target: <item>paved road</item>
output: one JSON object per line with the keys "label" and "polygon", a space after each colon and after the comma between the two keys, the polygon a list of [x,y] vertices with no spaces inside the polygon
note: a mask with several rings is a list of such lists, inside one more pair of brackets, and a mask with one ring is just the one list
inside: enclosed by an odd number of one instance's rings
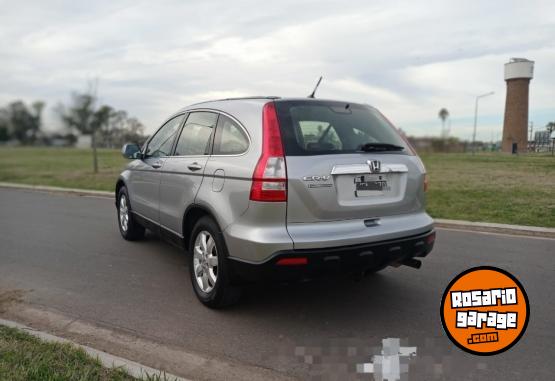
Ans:
{"label": "paved road", "polygon": [[[113,200],[16,190],[0,189],[0,288],[34,290],[25,297],[27,301],[86,317],[89,321],[112,325],[140,333],[161,342],[211,356],[221,356],[285,372],[303,379],[320,372],[340,372],[343,366],[370,359],[369,353],[379,351],[383,337],[405,338],[410,346],[417,346],[417,358],[411,361],[411,379],[440,379],[539,380],[552,379],[555,368],[555,342],[553,294],[555,287],[555,240],[526,238],[442,230],[438,232],[436,247],[419,271],[406,267],[387,270],[359,282],[339,280],[249,289],[240,305],[225,311],[213,311],[203,307],[195,299],[188,277],[185,254],[152,236],[140,243],[130,243],[119,238]],[[526,334],[511,351],[492,357],[471,356],[455,348],[444,335],[438,314],[440,299],[444,288],[453,277],[467,268],[480,265],[493,265],[506,269],[516,275],[524,285],[531,301],[531,319]],[[301,346],[308,354],[323,350],[324,360],[303,356]]]}

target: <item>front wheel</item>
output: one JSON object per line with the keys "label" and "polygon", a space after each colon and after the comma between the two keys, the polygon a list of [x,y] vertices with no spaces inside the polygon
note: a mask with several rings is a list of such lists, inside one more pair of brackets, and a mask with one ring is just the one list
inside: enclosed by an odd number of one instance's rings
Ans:
{"label": "front wheel", "polygon": [[193,230],[189,247],[189,267],[192,284],[196,295],[203,304],[211,308],[219,308],[231,305],[238,301],[240,294],[240,289],[230,284],[230,271],[227,258],[227,251],[218,227],[214,220],[208,217],[203,217],[196,224]]}
{"label": "front wheel", "polygon": [[122,186],[118,193],[117,206],[118,224],[121,235],[124,239],[132,241],[143,238],[145,234],[145,228],[138,223],[131,212],[131,206],[130,208],[129,198],[126,187]]}

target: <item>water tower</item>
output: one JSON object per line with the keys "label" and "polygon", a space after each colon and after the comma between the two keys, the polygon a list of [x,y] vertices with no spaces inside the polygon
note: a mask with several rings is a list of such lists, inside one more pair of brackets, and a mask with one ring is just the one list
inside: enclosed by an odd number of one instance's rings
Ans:
{"label": "water tower", "polygon": [[526,152],[528,139],[527,135],[528,127],[529,89],[529,84],[533,76],[534,61],[522,58],[511,58],[509,62],[505,64],[504,76],[507,84],[507,91],[506,98],[502,144],[502,152],[517,153]]}

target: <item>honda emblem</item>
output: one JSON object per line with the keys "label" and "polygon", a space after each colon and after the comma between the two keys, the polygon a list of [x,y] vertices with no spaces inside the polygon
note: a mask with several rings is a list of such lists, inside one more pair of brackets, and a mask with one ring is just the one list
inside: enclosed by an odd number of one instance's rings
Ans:
{"label": "honda emblem", "polygon": [[367,161],[371,173],[380,173],[381,171],[381,165],[380,161],[376,160],[369,160]]}

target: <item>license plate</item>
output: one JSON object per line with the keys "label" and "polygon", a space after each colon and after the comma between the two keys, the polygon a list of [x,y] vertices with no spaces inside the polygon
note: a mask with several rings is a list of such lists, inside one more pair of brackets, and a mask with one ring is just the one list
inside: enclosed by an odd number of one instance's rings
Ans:
{"label": "license plate", "polygon": [[355,177],[354,181],[355,185],[355,196],[357,197],[374,196],[383,195],[385,190],[389,192],[390,188],[387,181],[383,176],[379,175],[380,176],[359,176]]}

